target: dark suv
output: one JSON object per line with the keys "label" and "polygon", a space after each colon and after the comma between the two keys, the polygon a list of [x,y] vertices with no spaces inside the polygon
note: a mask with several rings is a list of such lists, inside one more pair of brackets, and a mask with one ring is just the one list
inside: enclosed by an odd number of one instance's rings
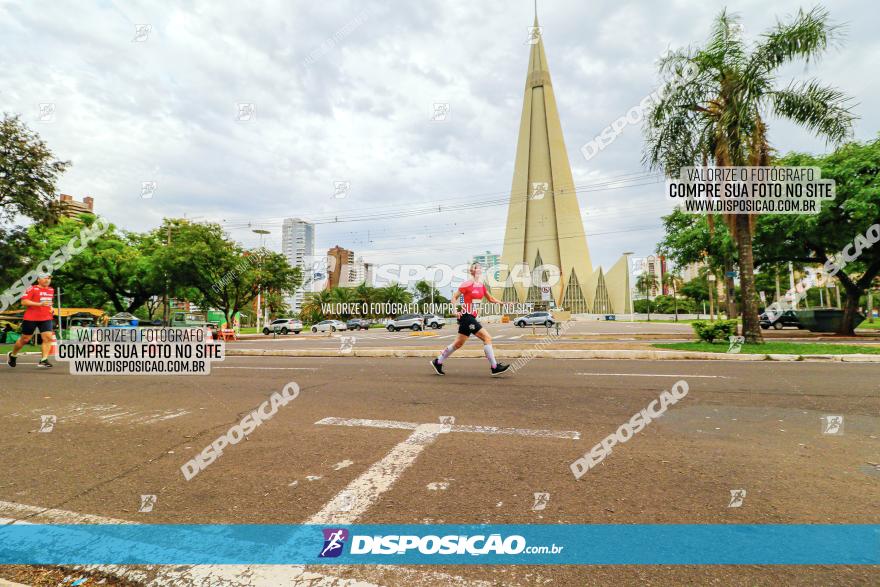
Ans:
{"label": "dark suv", "polygon": [[767,329],[772,326],[775,329],[781,329],[785,327],[794,327],[800,329],[804,328],[800,323],[796,313],[792,310],[786,310],[780,314],[776,314],[771,321],[771,319],[766,312],[760,315],[760,325],[762,329]]}
{"label": "dark suv", "polygon": [[367,320],[361,319],[351,319],[346,322],[349,330],[358,330],[362,329],[366,330],[370,328],[370,324]]}

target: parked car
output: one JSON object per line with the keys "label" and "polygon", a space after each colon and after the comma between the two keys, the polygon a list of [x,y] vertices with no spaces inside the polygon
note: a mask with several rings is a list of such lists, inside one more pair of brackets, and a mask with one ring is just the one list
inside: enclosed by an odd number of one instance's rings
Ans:
{"label": "parked car", "polygon": [[410,329],[414,331],[422,330],[424,326],[424,317],[420,314],[405,314],[389,321],[387,327],[388,331],[398,331],[402,329]]}
{"label": "parked car", "polygon": [[543,325],[549,327],[557,323],[557,322],[548,311],[536,311],[524,316],[518,317],[513,321],[514,325],[521,328],[530,325]]}
{"label": "parked car", "polygon": [[296,334],[299,334],[303,328],[303,324],[300,320],[292,318],[286,319],[277,319],[273,321],[268,325],[264,327],[262,331],[264,335],[268,335],[272,333],[278,333],[285,335],[292,331]]}
{"label": "parked car", "polygon": [[314,333],[321,331],[331,331],[331,332],[348,330],[348,326],[345,323],[338,320],[324,320],[312,326],[310,330]]}
{"label": "parked car", "polygon": [[429,327],[436,329],[442,328],[445,323],[445,319],[441,316],[436,314],[425,314],[424,317],[423,322],[426,328]]}
{"label": "parked car", "polygon": [[363,329],[365,330],[369,329],[370,325],[369,321],[362,319],[352,319],[346,322],[348,330],[359,330]]}
{"label": "parked car", "polygon": [[796,313],[792,310],[787,310],[776,316],[771,320],[767,313],[761,314],[759,322],[762,329],[767,329],[772,326],[775,329],[781,329],[785,327],[795,327],[799,329],[803,328]]}

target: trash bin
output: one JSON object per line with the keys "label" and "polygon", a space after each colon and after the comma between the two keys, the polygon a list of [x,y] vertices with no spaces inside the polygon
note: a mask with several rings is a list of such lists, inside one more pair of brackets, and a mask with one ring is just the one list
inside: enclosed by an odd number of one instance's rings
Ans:
{"label": "trash bin", "polygon": [[[801,325],[805,328],[812,332],[837,332],[842,324],[844,312],[842,309],[830,308],[816,308],[814,309],[795,311]],[[857,313],[854,321],[853,328],[856,328],[865,319],[864,315]]]}

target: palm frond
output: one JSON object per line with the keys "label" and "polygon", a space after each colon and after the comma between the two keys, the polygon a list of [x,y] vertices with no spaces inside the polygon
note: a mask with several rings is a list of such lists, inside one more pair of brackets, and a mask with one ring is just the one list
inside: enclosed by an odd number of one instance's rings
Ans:
{"label": "palm frond", "polygon": [[763,42],[758,44],[749,61],[749,70],[769,72],[787,62],[797,59],[803,59],[808,62],[816,59],[843,36],[844,30],[842,26],[831,24],[827,9],[819,7],[815,7],[807,12],[800,10],[796,16],[788,22],[778,21],[775,27],[763,35]]}
{"label": "palm frond", "polygon": [[791,119],[809,129],[818,135],[823,136],[833,143],[839,143],[852,136],[852,123],[856,118],[851,109],[849,97],[837,88],[822,85],[816,80],[798,83],[792,83],[787,89],[771,92],[770,99],[774,112],[778,116]]}

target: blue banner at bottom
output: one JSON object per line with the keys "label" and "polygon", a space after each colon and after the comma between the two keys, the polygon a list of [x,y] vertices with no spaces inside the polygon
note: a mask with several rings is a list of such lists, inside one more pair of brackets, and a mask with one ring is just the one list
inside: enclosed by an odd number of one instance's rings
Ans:
{"label": "blue banner at bottom", "polygon": [[0,564],[165,564],[420,564],[657,565],[880,565],[880,525],[415,525],[357,525],[335,526],[285,525],[63,525],[12,524],[0,527]]}

